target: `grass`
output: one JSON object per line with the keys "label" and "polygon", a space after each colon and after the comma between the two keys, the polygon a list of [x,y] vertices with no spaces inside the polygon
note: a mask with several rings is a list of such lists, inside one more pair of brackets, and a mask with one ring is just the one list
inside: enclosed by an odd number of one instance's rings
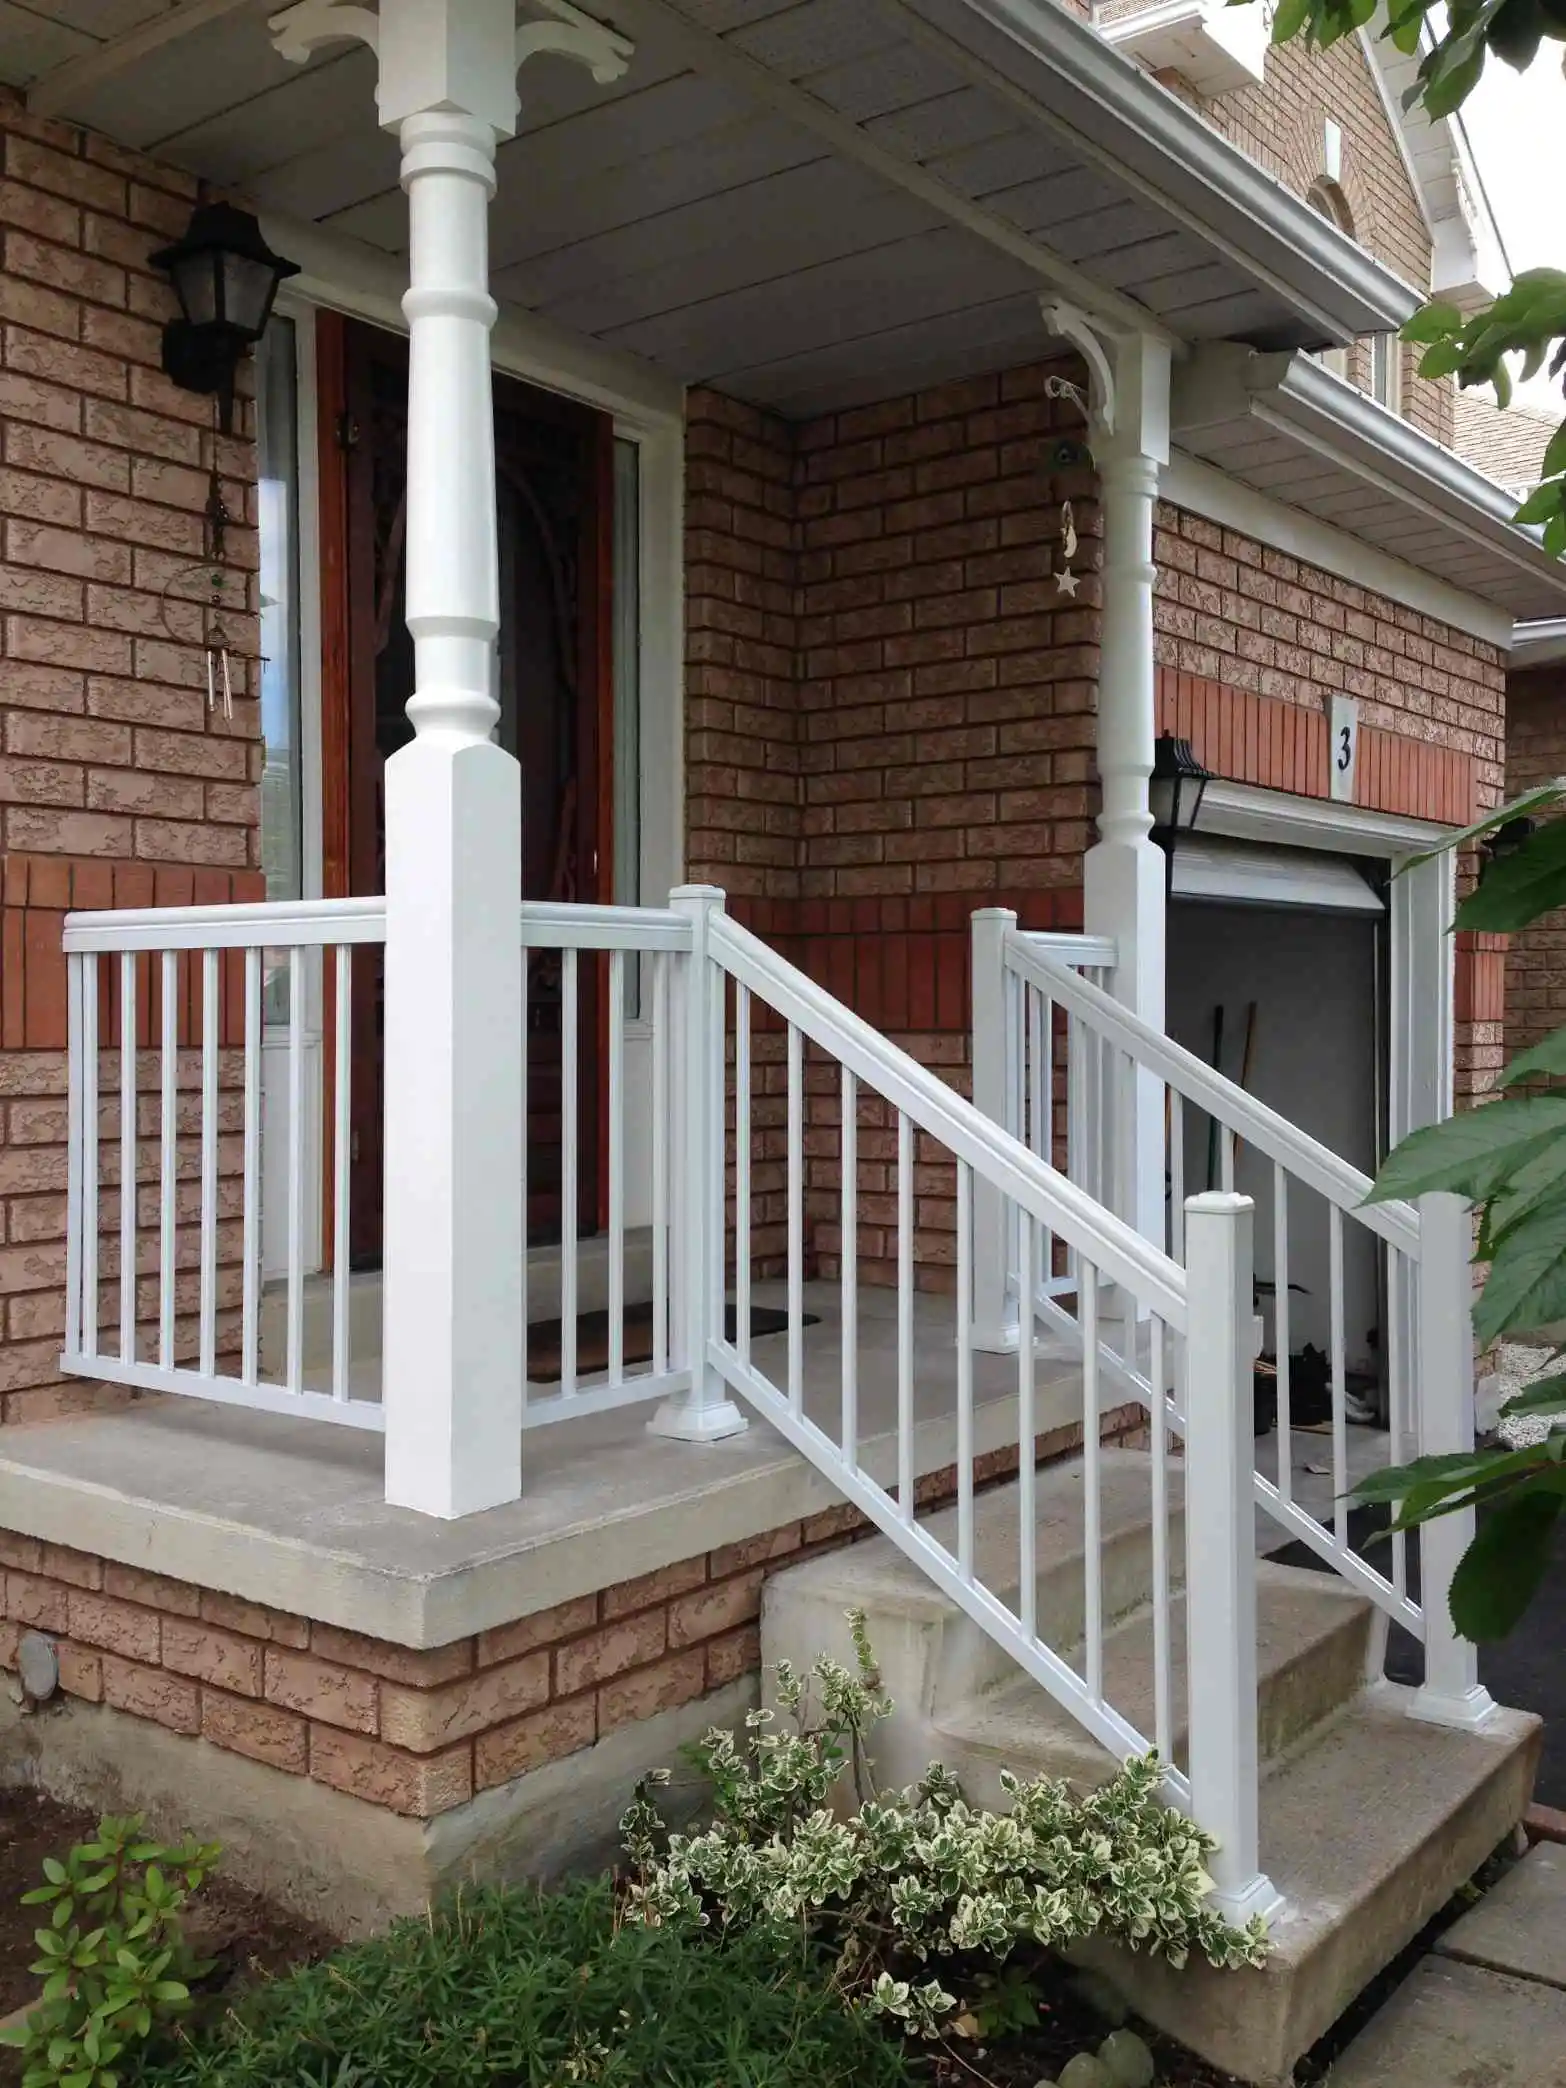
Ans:
{"label": "grass", "polygon": [[914,2078],[895,2042],[881,2029],[844,2009],[819,1961],[760,1937],[694,1944],[667,1931],[618,1924],[611,1883],[593,1879],[556,1892],[475,1890],[424,1921],[403,1921],[381,1936],[265,1986],[217,2020],[187,2024],[176,2045],[148,2058],[131,2078],[139,2088],[573,2088],[905,2088]]}

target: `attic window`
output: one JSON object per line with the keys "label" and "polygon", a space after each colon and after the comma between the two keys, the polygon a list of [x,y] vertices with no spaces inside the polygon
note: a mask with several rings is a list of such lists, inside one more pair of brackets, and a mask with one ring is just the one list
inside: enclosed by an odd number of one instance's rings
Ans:
{"label": "attic window", "polygon": [[[1352,239],[1356,235],[1352,215],[1342,190],[1336,180],[1318,179],[1307,192],[1306,200],[1308,205]],[[1321,365],[1346,380],[1349,374],[1348,351],[1345,347],[1322,350],[1315,358]]]}

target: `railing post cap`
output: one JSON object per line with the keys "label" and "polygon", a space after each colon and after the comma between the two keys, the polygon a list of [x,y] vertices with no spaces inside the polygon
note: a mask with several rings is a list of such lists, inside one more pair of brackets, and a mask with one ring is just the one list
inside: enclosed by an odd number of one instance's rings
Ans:
{"label": "railing post cap", "polygon": [[974,921],[986,921],[999,920],[1015,922],[1018,917],[1014,909],[998,907],[973,909],[970,918]]}
{"label": "railing post cap", "polygon": [[1235,1215],[1254,1210],[1254,1198],[1234,1191],[1210,1190],[1191,1194],[1186,1198],[1184,1207],[1187,1215],[1204,1216],[1222,1216]]}
{"label": "railing post cap", "polygon": [[687,911],[703,910],[726,910],[726,893],[724,889],[710,884],[686,884],[672,889],[668,898],[671,908]]}

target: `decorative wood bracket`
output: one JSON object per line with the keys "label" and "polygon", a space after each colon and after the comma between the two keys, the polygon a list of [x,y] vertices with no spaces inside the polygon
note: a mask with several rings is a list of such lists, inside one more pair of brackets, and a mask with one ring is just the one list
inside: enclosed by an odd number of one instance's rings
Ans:
{"label": "decorative wood bracket", "polygon": [[1170,350],[1162,336],[1107,327],[1077,306],[1048,298],[1040,299],[1041,316],[1050,334],[1069,343],[1082,357],[1088,369],[1088,390],[1054,375],[1046,380],[1046,395],[1053,398],[1070,397],[1087,419],[1095,461],[1102,463],[1109,456],[1142,456],[1162,464],[1168,457]]}
{"label": "decorative wood bracket", "polygon": [[631,40],[602,24],[566,0],[530,0],[532,4],[551,19],[518,25],[516,37],[516,58],[519,69],[532,56],[546,52],[575,59],[587,67],[596,83],[604,86],[623,76],[635,49]]}
{"label": "decorative wood bracket", "polygon": [[276,51],[286,62],[303,65],[323,45],[336,41],[357,40],[378,51],[380,26],[377,14],[366,8],[333,0],[296,0],[296,4],[269,18],[268,25]]}
{"label": "decorative wood bracket", "polygon": [[1054,375],[1046,380],[1046,395],[1052,398],[1069,397],[1081,410],[1095,437],[1110,437],[1115,432],[1116,388],[1114,367],[1103,336],[1097,326],[1078,306],[1042,298],[1041,313],[1050,333],[1065,340],[1081,354],[1089,369],[1088,393],[1068,380]]}

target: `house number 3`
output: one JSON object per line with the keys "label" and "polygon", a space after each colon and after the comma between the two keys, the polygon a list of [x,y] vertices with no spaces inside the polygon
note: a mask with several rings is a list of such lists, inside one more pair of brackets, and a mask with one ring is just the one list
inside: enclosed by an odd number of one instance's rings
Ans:
{"label": "house number 3", "polygon": [[1356,795],[1355,783],[1358,746],[1358,706],[1355,698],[1337,695],[1331,699],[1329,782],[1330,797],[1336,800],[1354,802]]}

